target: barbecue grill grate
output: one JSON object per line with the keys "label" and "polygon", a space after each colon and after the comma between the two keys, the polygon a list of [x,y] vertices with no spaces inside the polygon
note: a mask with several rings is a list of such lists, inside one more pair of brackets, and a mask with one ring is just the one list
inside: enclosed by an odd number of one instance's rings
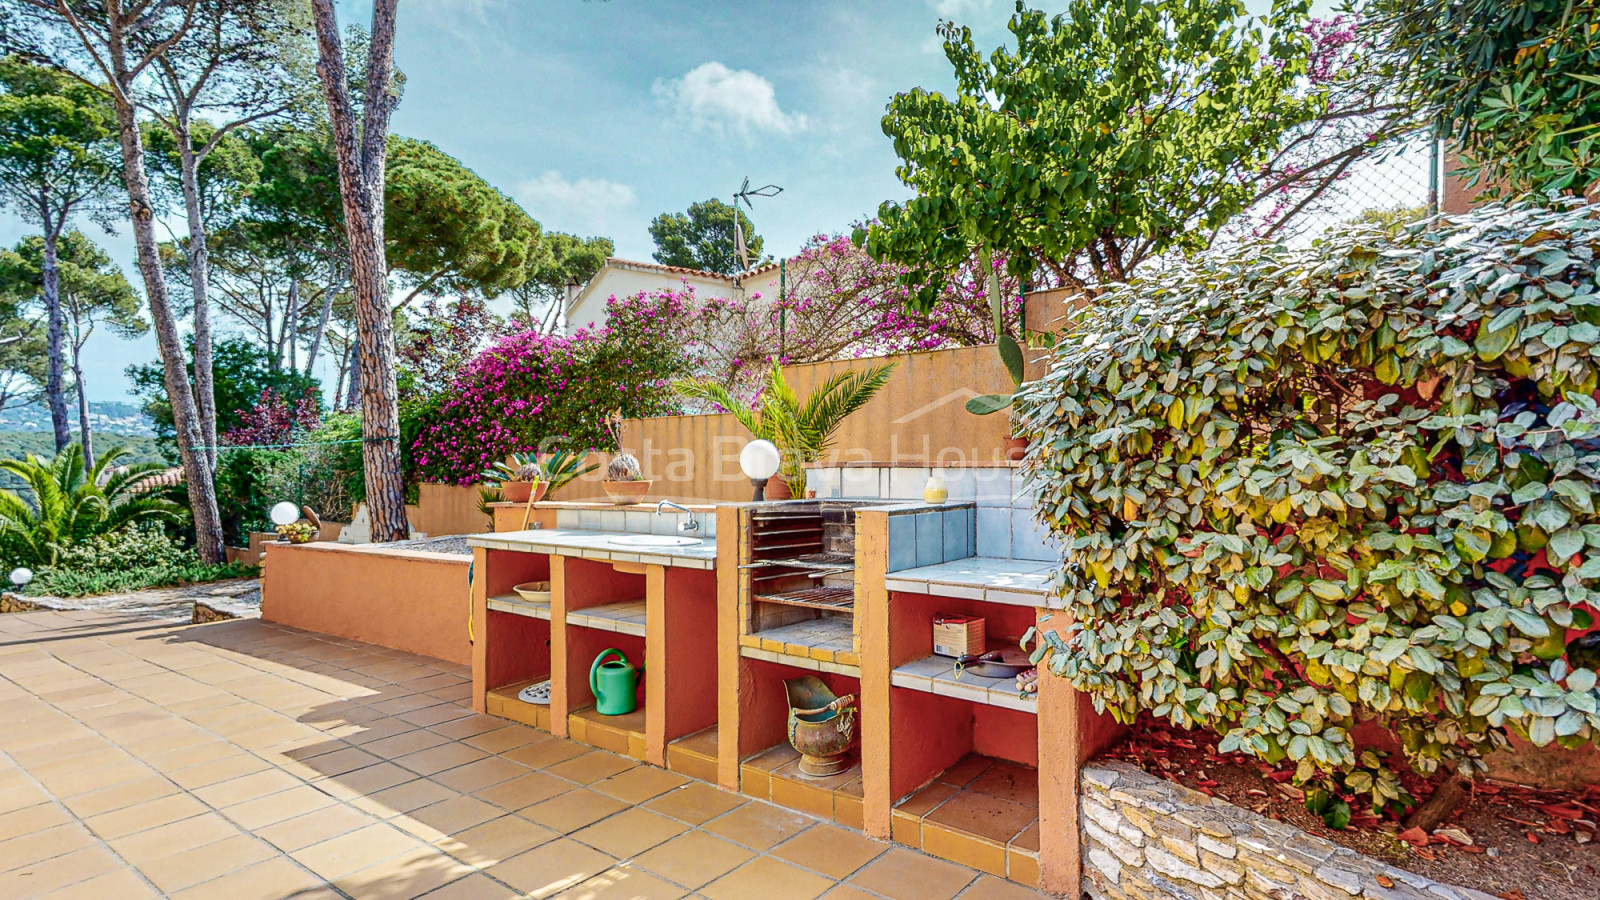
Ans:
{"label": "barbecue grill grate", "polygon": [[755,599],[761,601],[828,611],[853,611],[854,601],[854,592],[852,587],[817,586],[809,588],[773,594],[756,594]]}

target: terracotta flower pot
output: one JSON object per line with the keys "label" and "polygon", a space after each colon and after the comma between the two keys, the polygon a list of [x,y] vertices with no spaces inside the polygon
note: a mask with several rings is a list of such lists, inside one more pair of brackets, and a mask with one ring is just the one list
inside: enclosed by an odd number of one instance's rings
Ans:
{"label": "terracotta flower pot", "polygon": [[653,482],[648,480],[641,481],[610,481],[602,482],[603,489],[612,502],[620,505],[640,502],[648,493]]}
{"label": "terracotta flower pot", "polygon": [[1026,453],[1029,443],[1026,438],[1008,437],[1003,442],[1007,460],[1015,461],[1022,460]]}
{"label": "terracotta flower pot", "polygon": [[773,501],[780,500],[788,500],[794,498],[788,482],[781,477],[775,475],[768,479],[763,494],[765,500]]}
{"label": "terracotta flower pot", "polygon": [[536,502],[542,499],[547,492],[549,486],[549,482],[539,482],[535,493],[532,482],[514,481],[502,482],[501,490],[505,500],[515,503],[526,503],[531,499]]}

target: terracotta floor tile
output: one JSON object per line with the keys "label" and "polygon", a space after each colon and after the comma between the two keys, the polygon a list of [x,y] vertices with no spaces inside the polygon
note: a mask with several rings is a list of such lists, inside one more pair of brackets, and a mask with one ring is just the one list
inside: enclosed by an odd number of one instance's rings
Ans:
{"label": "terracotta floor tile", "polygon": [[996,797],[1034,808],[1038,807],[1038,774],[1037,769],[1004,761],[997,761],[968,786],[968,790]]}
{"label": "terracotta floor tile", "polygon": [[832,881],[769,857],[759,857],[749,863],[701,889],[700,894],[713,900],[749,900],[754,897],[763,900],[812,900],[835,885]]}
{"label": "terracotta floor tile", "polygon": [[609,778],[603,779],[590,785],[592,789],[632,804],[640,804],[668,791],[689,783],[690,779],[672,772],[652,766],[641,766],[629,769]]}
{"label": "terracotta floor tile", "polygon": [[446,836],[504,815],[505,811],[498,807],[470,796],[458,796],[409,812],[409,818],[433,827]]}
{"label": "terracotta floor tile", "polygon": [[430,748],[393,759],[394,763],[422,775],[431,775],[488,757],[484,751],[452,741]]}
{"label": "terracotta floor tile", "polygon": [[240,834],[237,827],[217,813],[208,812],[193,817],[139,832],[108,842],[114,851],[136,866],[155,860],[181,850],[207,845]]}
{"label": "terracotta floor tile", "polygon": [[265,843],[250,836],[236,835],[203,846],[187,849],[140,864],[138,868],[149,881],[164,892],[171,893],[224,875],[276,856],[276,849]]}
{"label": "terracotta floor tile", "polygon": [[571,741],[560,739],[552,739],[531,744],[503,753],[501,757],[538,769],[545,769],[591,752],[591,748]]}
{"label": "terracotta floor tile", "polygon": [[519,892],[505,886],[482,874],[473,874],[423,895],[428,900],[515,900],[524,896]]}
{"label": "terracotta floor tile", "polygon": [[370,794],[417,779],[416,773],[389,762],[383,762],[326,779],[333,784],[337,784],[360,794]]}
{"label": "terracotta floor tile", "polygon": [[965,900],[1039,900],[1048,896],[1040,892],[1009,881],[989,875],[983,875],[959,896]]}
{"label": "terracotta floor tile", "polygon": [[193,790],[193,794],[200,800],[220,809],[276,793],[303,784],[300,780],[280,770],[270,769]]}
{"label": "terracotta floor tile", "polygon": [[0,872],[8,871],[18,867],[33,865],[95,844],[95,839],[84,827],[74,821],[11,838],[0,843]]}
{"label": "terracotta floor tile", "polygon": [[562,896],[571,900],[678,900],[688,895],[685,890],[633,866],[619,865],[591,878]]}
{"label": "terracotta floor tile", "polygon": [[[500,754],[531,744],[550,739],[550,736],[533,728],[521,725],[511,725],[490,730],[481,731],[459,738],[462,743],[492,753]],[[478,719],[464,719],[431,728],[438,733],[450,734],[449,729],[464,729],[463,723],[471,722],[476,723]],[[490,720],[503,725],[504,720],[498,719]]]}
{"label": "terracotta floor tile", "polygon": [[[416,752],[446,743],[449,739],[433,732],[413,727],[413,730],[363,744],[364,749],[382,758],[391,760],[407,754]],[[355,738],[350,738],[353,743]]]}
{"label": "terracotta floor tile", "polygon": [[704,783],[692,781],[682,787],[662,795],[644,804],[645,807],[688,823],[698,825],[748,802],[747,798]]}
{"label": "terracotta floor tile", "polygon": [[170,780],[155,774],[64,799],[62,804],[77,817],[86,818],[176,794],[179,790]]}
{"label": "terracotta floor tile", "polygon": [[578,783],[587,785],[605,778],[611,777],[638,765],[637,761],[603,750],[595,750],[545,768],[549,773]]}
{"label": "terracotta floor tile", "polygon": [[967,756],[938,776],[939,781],[959,787],[963,787],[969,784],[984,773],[996,761],[987,757],[973,754]]}
{"label": "terracotta floor tile", "polygon": [[752,801],[703,825],[703,829],[762,852],[816,824],[815,819],[760,801]]}
{"label": "terracotta floor tile", "polygon": [[345,746],[340,749],[301,759],[302,764],[321,775],[336,776],[359,770],[380,762],[380,757],[360,747]]}
{"label": "terracotta floor tile", "polygon": [[230,756],[175,770],[169,773],[171,780],[186,790],[193,791],[198,788],[220,783],[251,774],[266,771],[271,768],[267,763],[250,754],[237,752]]}
{"label": "terracotta floor tile", "polygon": [[398,714],[397,718],[422,727],[430,727],[446,723],[472,715],[470,708],[464,708],[457,703],[445,702],[432,706]]}
{"label": "terracotta floor tile", "polygon": [[344,805],[333,805],[258,829],[255,834],[285,852],[294,851],[376,824],[378,820],[369,815]]}
{"label": "terracotta floor tile", "polygon": [[626,804],[588,789],[578,789],[518,811],[518,815],[563,834],[568,834],[626,808]]}
{"label": "terracotta floor tile", "polygon": [[290,789],[224,808],[221,813],[245,830],[255,831],[273,824],[333,805],[336,801],[325,793],[307,785],[299,785]]}
{"label": "terracotta floor tile", "polygon": [[977,873],[964,867],[930,857],[915,851],[897,847],[891,849],[849,879],[851,884],[895,900],[949,900],[967,887]]}
{"label": "terracotta floor tile", "polygon": [[462,830],[436,842],[436,846],[469,863],[480,867],[492,865],[559,838],[560,834],[522,818],[508,815]]}
{"label": "terracotta floor tile", "polygon": [[645,809],[630,808],[571,834],[573,838],[620,859],[630,858],[684,832],[688,828],[685,824]]}
{"label": "terracotta floor tile", "polygon": [[128,869],[117,869],[44,895],[43,900],[120,900],[142,900],[146,898],[157,898],[161,896],[158,891],[136,873]]}
{"label": "terracotta floor tile", "polygon": [[519,810],[559,795],[573,789],[570,782],[542,772],[531,771],[524,775],[507,780],[475,792],[473,796],[508,810]]}
{"label": "terracotta floor tile", "polygon": [[568,839],[560,839],[531,850],[486,869],[487,874],[535,898],[546,898],[576,886],[611,867],[616,861],[610,856]]}
{"label": "terracotta floor tile", "polygon": [[488,757],[433,775],[434,780],[455,790],[465,793],[474,792],[529,773],[529,767],[498,757]]}
{"label": "terracotta floor tile", "polygon": [[386,824],[375,824],[291,852],[290,856],[310,870],[327,879],[335,879],[423,846],[422,842]]}
{"label": "terracotta floor tile", "polygon": [[426,847],[406,852],[335,880],[334,885],[355,900],[410,900],[472,873],[472,868],[432,847]]}
{"label": "terracotta floor tile", "polygon": [[959,789],[951,785],[934,782],[901,803],[895,810],[920,818],[939,806],[957,793]]}
{"label": "terracotta floor tile", "polygon": [[882,900],[877,895],[869,894],[855,887],[845,884],[840,884],[822,895],[822,900]]}
{"label": "terracotta floor tile", "polygon": [[696,830],[674,838],[632,859],[633,864],[691,889],[697,889],[750,860],[755,854],[750,850],[705,832]]}
{"label": "terracotta floor tile", "polygon": [[888,844],[872,840],[858,832],[823,823],[803,832],[771,850],[771,855],[823,874],[836,880],[844,879],[889,849]]}
{"label": "terracotta floor tile", "polygon": [[286,897],[296,896],[298,892],[319,886],[324,881],[287,858],[275,857],[199,884],[173,895],[173,900],[279,900]]}
{"label": "terracotta floor tile", "polygon": [[73,886],[102,875],[126,869],[121,860],[98,845],[91,845],[41,862],[20,867],[0,875],[0,896],[11,898],[34,897]]}
{"label": "terracotta floor tile", "polygon": [[428,779],[418,779],[374,793],[370,798],[377,806],[388,809],[396,813],[410,811],[458,796],[460,793]]}
{"label": "terracotta floor tile", "polygon": [[37,832],[52,827],[69,823],[73,817],[57,804],[46,802],[32,805],[0,815],[0,841]]}
{"label": "terracotta floor tile", "polygon": [[1038,816],[1038,809],[967,789],[954,796],[924,817],[924,821],[940,824],[956,831],[979,836],[1003,845],[1026,829]]}
{"label": "terracotta floor tile", "polygon": [[198,815],[207,811],[207,806],[187,793],[182,793],[160,798],[112,812],[102,814],[85,820],[86,825],[103,840],[112,840]]}

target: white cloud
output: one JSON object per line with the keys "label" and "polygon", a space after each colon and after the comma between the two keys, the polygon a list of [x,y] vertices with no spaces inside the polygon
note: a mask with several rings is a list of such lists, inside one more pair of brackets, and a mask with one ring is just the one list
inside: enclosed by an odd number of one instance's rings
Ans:
{"label": "white cloud", "polygon": [[955,19],[962,16],[987,13],[994,6],[994,0],[929,0],[929,4],[940,18]]}
{"label": "white cloud", "polygon": [[534,218],[550,229],[579,232],[584,235],[608,234],[614,229],[617,219],[632,209],[636,199],[634,189],[629,185],[603,179],[583,178],[568,180],[559,171],[549,170],[534,178],[522,181],[515,187],[515,195]]}
{"label": "white cloud", "polygon": [[808,123],[804,114],[786,113],[779,107],[772,84],[764,78],[748,70],[731,70],[720,62],[712,61],[698,66],[679,78],[668,81],[657,80],[651,90],[660,101],[699,128],[720,132],[728,130],[747,135],[754,131],[786,135],[805,131]]}

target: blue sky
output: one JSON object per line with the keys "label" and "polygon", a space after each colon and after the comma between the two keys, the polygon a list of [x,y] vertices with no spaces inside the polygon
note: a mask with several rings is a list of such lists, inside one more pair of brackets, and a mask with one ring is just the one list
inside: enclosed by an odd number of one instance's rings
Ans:
{"label": "blue sky", "polygon": [[[695,2],[691,0],[405,0],[400,5],[396,58],[408,78],[406,94],[392,121],[395,132],[435,142],[519,202],[549,229],[610,236],[622,256],[648,260],[653,248],[645,227],[654,216],[712,196],[727,198],[745,176],[785,188],[780,196],[759,203],[753,217],[771,252],[792,252],[813,232],[841,230],[904,190],[894,178],[895,156],[878,123],[889,96],[914,85],[949,86],[948,68],[933,32],[941,15],[969,23],[986,43],[1000,41],[1011,5],[997,0],[811,0],[800,2]],[[127,400],[125,366],[155,359],[155,342],[95,335],[85,356],[91,400]],[[110,237],[89,226],[137,282],[128,230]],[[32,229],[10,211],[0,214],[0,241],[9,246]],[[366,24],[371,6],[356,0],[339,3],[343,22]]]}
{"label": "blue sky", "polygon": [[[394,132],[432,141],[518,201],[548,229],[613,237],[619,256],[648,260],[653,248],[645,227],[654,216],[715,195],[726,200],[743,178],[782,186],[782,195],[758,202],[753,218],[770,254],[793,252],[811,234],[844,230],[886,200],[907,195],[894,176],[896,160],[879,120],[891,95],[916,85],[948,90],[952,80],[934,29],[942,17],[971,26],[982,48],[1001,43],[1013,4],[999,0],[697,0],[405,0],[400,5],[396,59],[408,78],[405,96],[392,121]],[[154,342],[95,335],[85,358],[91,400],[127,399],[126,365],[155,359]],[[91,231],[112,250],[136,284],[131,244],[125,229],[110,238]],[[342,22],[366,24],[371,0],[340,0]],[[0,214],[0,240],[8,246],[30,230],[14,214]]]}

